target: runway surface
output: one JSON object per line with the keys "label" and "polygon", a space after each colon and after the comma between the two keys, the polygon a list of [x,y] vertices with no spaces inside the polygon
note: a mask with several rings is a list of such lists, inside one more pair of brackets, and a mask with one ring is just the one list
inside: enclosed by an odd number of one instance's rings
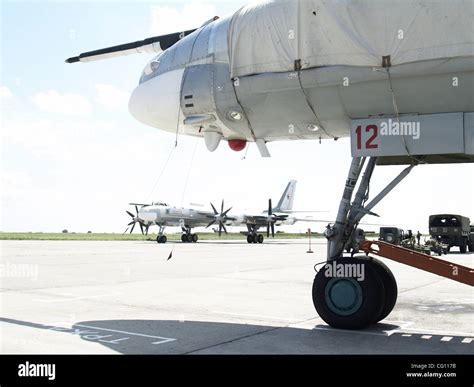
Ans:
{"label": "runway surface", "polygon": [[[111,242],[1,241],[0,280],[0,352],[10,354],[28,353],[39,354],[93,354],[97,353],[158,354],[474,354],[474,288],[384,259],[396,276],[399,288],[398,303],[390,316],[381,323],[362,331],[343,331],[330,328],[317,315],[312,303],[311,290],[314,274],[314,264],[324,260],[326,246],[324,240],[318,240],[313,246],[314,254],[306,254],[308,247],[306,241],[271,241],[262,245],[249,245],[245,242],[204,242],[196,244],[174,244],[160,245],[150,242]],[[461,254],[453,252],[446,259],[468,266],[474,266],[474,254]],[[173,258],[166,261],[173,249]]]}

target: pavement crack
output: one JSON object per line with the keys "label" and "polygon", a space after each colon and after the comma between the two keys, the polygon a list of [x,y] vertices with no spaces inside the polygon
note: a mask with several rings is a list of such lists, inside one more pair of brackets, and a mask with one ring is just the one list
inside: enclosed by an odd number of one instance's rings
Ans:
{"label": "pavement crack", "polygon": [[217,347],[223,345],[228,344],[244,339],[257,336],[261,334],[273,331],[284,328],[286,327],[274,327],[269,329],[268,329],[246,335],[226,341],[196,349],[191,351],[185,352],[183,354],[187,355],[202,351],[208,349]]}
{"label": "pavement crack", "polygon": [[411,288],[400,291],[399,290],[399,294],[414,290],[424,287],[432,285],[440,282],[446,280],[442,278],[442,279],[437,280],[429,283],[424,284]]}

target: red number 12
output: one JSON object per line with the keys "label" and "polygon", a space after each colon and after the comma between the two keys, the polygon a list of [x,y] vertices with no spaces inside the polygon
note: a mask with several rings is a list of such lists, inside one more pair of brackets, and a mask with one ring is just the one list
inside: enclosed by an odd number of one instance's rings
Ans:
{"label": "red number 12", "polygon": [[[378,149],[378,144],[374,144],[374,141],[377,139],[378,135],[378,126],[376,125],[368,125],[365,129],[366,134],[367,133],[372,132],[372,135],[368,140],[365,145],[365,149]],[[357,140],[357,149],[360,150],[362,149],[362,127],[358,126],[356,130]]]}

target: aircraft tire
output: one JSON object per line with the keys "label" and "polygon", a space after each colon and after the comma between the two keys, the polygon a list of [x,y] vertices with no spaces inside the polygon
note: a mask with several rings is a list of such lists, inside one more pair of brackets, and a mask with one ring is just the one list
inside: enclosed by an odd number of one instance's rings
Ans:
{"label": "aircraft tire", "polygon": [[197,234],[192,234],[192,241],[193,243],[197,243],[199,238]]}
{"label": "aircraft tire", "polygon": [[461,245],[459,246],[460,252],[461,254],[465,254],[467,251],[467,242],[465,238],[463,238],[461,242]]}
{"label": "aircraft tire", "polygon": [[395,307],[398,295],[398,288],[396,280],[392,272],[384,263],[377,259],[372,257],[362,257],[356,257],[366,261],[374,268],[382,282],[384,286],[385,292],[385,300],[384,305],[379,315],[375,319],[372,323],[376,323],[386,318],[390,314],[394,307]]}
{"label": "aircraft tire", "polygon": [[251,235],[247,235],[247,243],[249,244],[253,243],[253,236]]}
{"label": "aircraft tire", "polygon": [[257,238],[257,242],[260,244],[262,244],[264,241],[264,236],[261,234],[259,234]]}
{"label": "aircraft tire", "polygon": [[182,234],[181,239],[181,240],[183,243],[187,243],[188,241],[187,236],[186,234]]}
{"label": "aircraft tire", "polygon": [[384,285],[374,266],[366,261],[355,258],[343,258],[327,263],[330,265],[340,265],[345,270],[354,264],[360,265],[364,265],[364,275],[362,280],[358,280],[356,276],[346,272],[347,276],[341,275],[333,275],[326,270],[327,265],[322,268],[317,274],[314,280],[312,289],[313,303],[318,314],[326,323],[335,328],[344,329],[362,329],[372,324],[380,314],[385,304],[385,292]]}

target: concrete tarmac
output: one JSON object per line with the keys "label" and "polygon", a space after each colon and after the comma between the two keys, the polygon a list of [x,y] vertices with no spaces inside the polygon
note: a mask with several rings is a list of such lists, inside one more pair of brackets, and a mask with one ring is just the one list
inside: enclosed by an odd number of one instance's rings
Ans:
{"label": "concrete tarmac", "polygon": [[[0,278],[0,352],[6,354],[94,354],[98,353],[149,354],[474,354],[474,292],[472,287],[452,281],[387,260],[383,260],[392,270],[398,282],[399,294],[396,307],[386,320],[363,331],[344,331],[330,328],[318,316],[312,304],[311,291],[314,274],[314,264],[324,260],[326,245],[323,239],[313,243],[314,254],[307,254],[308,246],[306,241],[269,241],[262,245],[249,245],[245,242],[202,242],[195,244],[159,244],[147,242],[1,241]],[[474,254],[461,254],[454,252],[445,259],[468,266],[474,266]],[[167,260],[171,250],[174,256]]]}

